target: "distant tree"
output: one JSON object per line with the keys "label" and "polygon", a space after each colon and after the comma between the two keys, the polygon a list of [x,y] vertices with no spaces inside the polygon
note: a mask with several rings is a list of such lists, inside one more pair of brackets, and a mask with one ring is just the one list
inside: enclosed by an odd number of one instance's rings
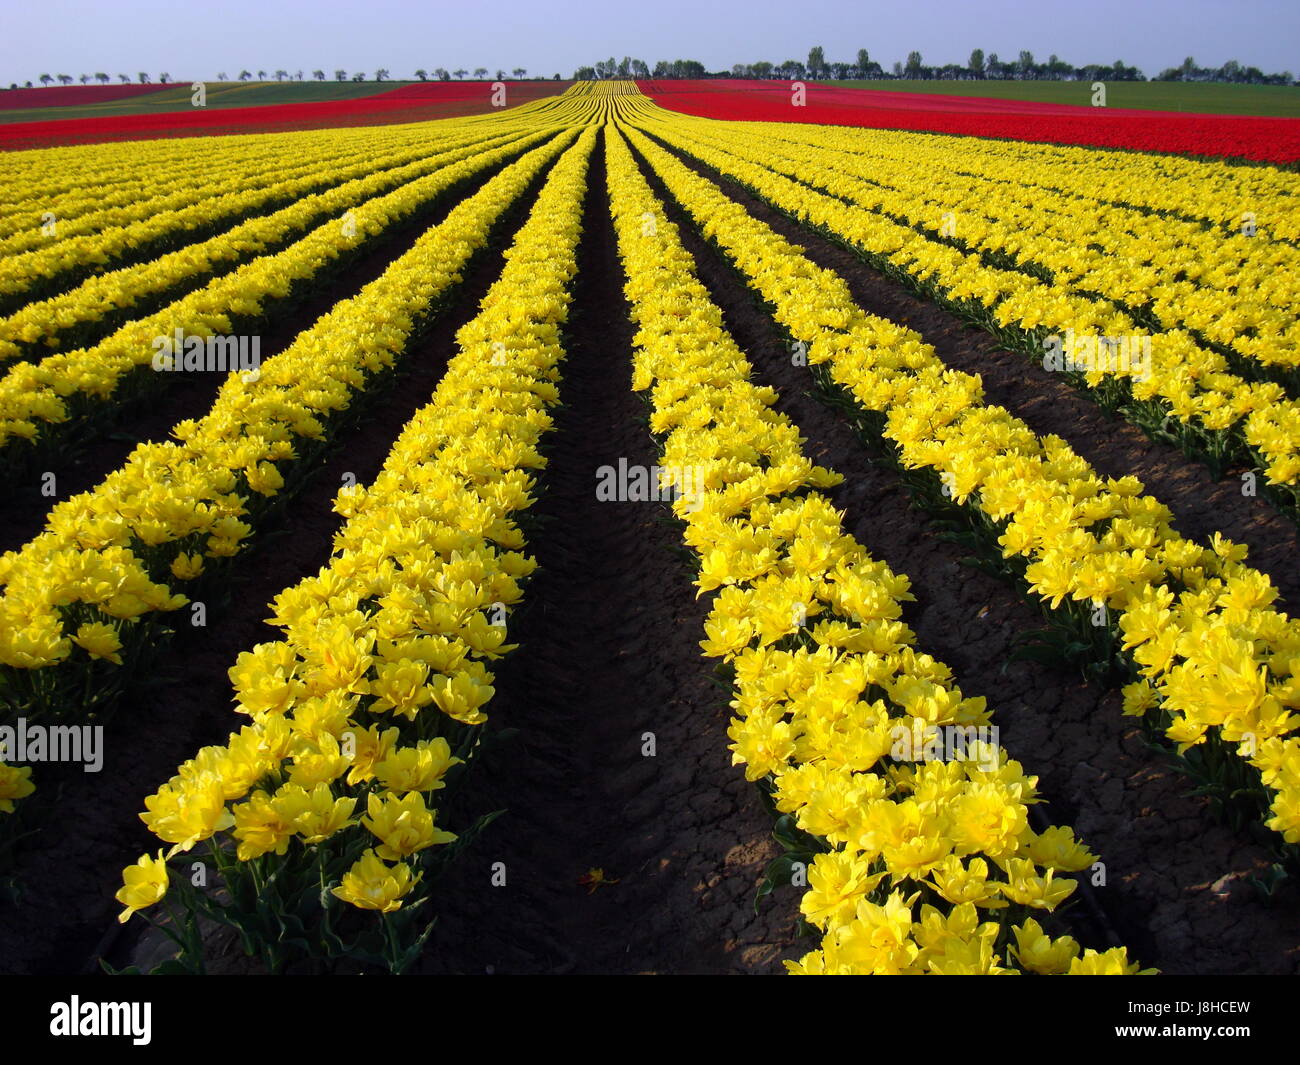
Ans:
{"label": "distant tree", "polygon": [[986,68],[988,78],[998,79],[1001,75],[1002,67],[997,53],[993,52],[988,54]]}
{"label": "distant tree", "polygon": [[422,82],[426,81],[428,76],[427,71],[421,68],[414,72],[417,79]]}
{"label": "distant tree", "polygon": [[51,84],[54,79],[49,73],[44,73],[39,76],[39,80],[43,86],[47,86]]}
{"label": "distant tree", "polygon": [[259,81],[266,81],[267,72],[264,70],[259,70],[257,73],[257,77]]}
{"label": "distant tree", "polygon": [[499,68],[496,72],[496,80],[500,81],[504,80],[505,71]]}
{"label": "distant tree", "polygon": [[129,76],[125,74],[119,74],[118,77],[121,82],[129,84],[130,80]]}
{"label": "distant tree", "polygon": [[299,70],[296,74],[296,80],[300,81],[300,82],[304,80],[303,70]]}
{"label": "distant tree", "polygon": [[107,84],[111,79],[107,73],[97,72],[94,78],[102,84]]}
{"label": "distant tree", "polygon": [[74,79],[70,76],[65,74],[58,74],[57,78],[61,84],[66,85],[71,84]]}
{"label": "distant tree", "polygon": [[1071,65],[1063,61],[1054,54],[1049,57],[1047,68],[1047,76],[1054,80],[1063,80],[1069,77],[1072,73],[1073,69]]}
{"label": "distant tree", "polygon": [[983,49],[977,48],[972,50],[970,55],[968,68],[973,78],[980,79],[984,77],[985,69],[985,59]]}
{"label": "distant tree", "polygon": [[921,52],[914,50],[908,53],[908,56],[905,69],[905,73],[908,78],[917,78],[921,77],[923,64]]}
{"label": "distant tree", "polygon": [[437,79],[441,81],[448,81],[450,78],[450,74],[447,69],[439,67],[435,69],[434,73]]}
{"label": "distant tree", "polygon": [[475,69],[474,74],[475,78],[478,79],[484,78],[488,73],[487,68],[480,67]]}
{"label": "distant tree", "polygon": [[312,75],[315,80],[324,81],[326,77],[324,70],[316,69],[318,70],[313,70]]}
{"label": "distant tree", "polygon": [[824,77],[826,65],[822,46],[815,46],[810,49],[808,57],[807,68],[809,76],[814,79]]}
{"label": "distant tree", "polygon": [[633,76],[637,78],[647,79],[650,75],[649,69],[646,63],[640,59],[634,59],[632,64],[633,72]]}
{"label": "distant tree", "polygon": [[856,71],[858,77],[865,77],[867,73],[870,63],[869,54],[867,49],[863,48],[858,50],[857,54]]}
{"label": "distant tree", "polygon": [[893,74],[895,78],[903,78],[903,66],[901,62],[895,61],[893,65]]}
{"label": "distant tree", "polygon": [[1020,78],[1032,78],[1034,74],[1034,59],[1031,51],[1023,50],[1019,54],[1019,58],[1017,64],[1017,72]]}
{"label": "distant tree", "polygon": [[453,72],[455,77],[459,80],[463,79],[467,72],[464,68],[460,68]]}
{"label": "distant tree", "polygon": [[527,72],[526,68],[521,67],[517,67],[512,69],[512,74],[515,79],[522,80]]}
{"label": "distant tree", "polygon": [[246,70],[242,70],[239,76],[238,80],[243,81],[247,81],[251,79],[252,75],[250,71]]}
{"label": "distant tree", "polygon": [[228,75],[224,72],[220,72],[217,76],[219,81],[224,82],[229,81]]}
{"label": "distant tree", "polygon": [[284,78],[288,77],[288,71],[281,69],[277,69],[274,74],[277,82],[282,82]]}
{"label": "distant tree", "polygon": [[557,72],[553,74],[553,80],[558,81],[560,80],[560,74]]}
{"label": "distant tree", "polygon": [[385,68],[381,68],[376,71],[375,80],[378,82],[382,82],[389,77],[389,71]]}
{"label": "distant tree", "polygon": [[596,72],[594,68],[590,66],[583,66],[576,69],[572,79],[576,81],[596,80]]}
{"label": "distant tree", "polygon": [[80,81],[83,85],[87,83],[91,80],[91,75],[83,73],[79,78]]}
{"label": "distant tree", "polygon": [[768,61],[760,61],[752,64],[752,68],[754,76],[759,79],[764,80],[770,77],[773,69],[773,64]]}
{"label": "distant tree", "polygon": [[1203,73],[1197,69],[1194,58],[1189,56],[1185,58],[1182,64],[1178,67],[1164,69],[1154,80],[1162,81],[1199,80],[1199,75]]}
{"label": "distant tree", "polygon": [[170,80],[170,75],[167,73],[161,73],[159,77],[159,82],[162,84],[167,84]]}
{"label": "distant tree", "polygon": [[351,81],[358,83],[365,81],[365,76],[364,72],[357,72],[352,75]]}
{"label": "distant tree", "polygon": [[340,82],[347,80],[347,74],[346,70],[340,68],[335,70],[335,79]]}

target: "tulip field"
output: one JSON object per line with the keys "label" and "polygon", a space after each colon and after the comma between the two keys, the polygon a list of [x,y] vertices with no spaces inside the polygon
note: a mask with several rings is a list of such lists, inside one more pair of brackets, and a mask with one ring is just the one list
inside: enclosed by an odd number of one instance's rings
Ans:
{"label": "tulip field", "polygon": [[[541,85],[507,108],[478,107],[467,85],[385,93],[371,123],[318,130],[333,105],[304,103],[301,127],[254,133],[231,108],[156,140],[163,113],[80,120],[64,146],[27,147],[20,124],[1,129],[0,328],[0,972],[316,973],[649,972],[1103,975],[1300,972],[1300,424],[1300,119],[1091,114],[1053,105],[1026,117],[981,104],[941,113],[840,88],[794,102],[778,83],[609,81]],[[407,112],[439,91],[447,118]]]}

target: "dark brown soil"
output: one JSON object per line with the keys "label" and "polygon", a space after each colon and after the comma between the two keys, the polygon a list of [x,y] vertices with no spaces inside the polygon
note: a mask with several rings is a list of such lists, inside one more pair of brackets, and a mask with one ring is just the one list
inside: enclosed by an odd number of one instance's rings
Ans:
{"label": "dark brown soil", "polygon": [[848,284],[856,303],[866,311],[909,327],[931,344],[948,367],[981,376],[986,403],[1000,405],[1027,423],[1039,436],[1054,434],[1063,438],[1102,475],[1110,477],[1137,476],[1149,493],[1173,510],[1175,526],[1183,536],[1206,543],[1215,531],[1249,548],[1249,563],[1268,574],[1281,594],[1279,609],[1300,608],[1300,528],[1277,511],[1263,496],[1243,497],[1240,476],[1245,468],[1231,470],[1217,483],[1206,468],[1169,445],[1153,441],[1133,425],[1105,413],[1064,379],[1019,354],[1000,347],[995,339],[926,298],[882,275],[850,250],[809,231],[743,188],[681,153],[674,152],[686,165],[721,184],[726,193],[788,240],[802,248],[810,260],[841,275]]}
{"label": "dark brown soil", "polygon": [[[485,751],[459,805],[479,812],[507,808],[442,883],[435,904],[439,917],[423,972],[502,973],[760,973],[781,971],[780,960],[811,948],[793,937],[798,895],[793,889],[767,899],[756,917],[751,903],[766,864],[779,853],[756,791],[729,762],[726,693],[711,682],[712,667],[698,652],[707,605],[696,600],[667,509],[657,502],[597,502],[596,470],[604,464],[655,464],[658,455],[643,423],[644,401],[630,391],[630,327],[621,290],[622,274],[607,206],[603,158],[593,160],[559,410],[538,515],[543,526],[529,544],[541,563],[512,636],[523,644],[500,671],[489,729],[518,728],[517,740]],[[578,879],[595,866],[619,882],[589,893]],[[506,866],[506,886],[491,886],[491,868],[498,861]],[[647,732],[654,735],[656,755],[641,754]]]}
{"label": "dark brown soil", "polygon": [[[1148,749],[1134,720],[1121,715],[1117,693],[1089,686],[1072,675],[1025,662],[1007,664],[1016,635],[1042,626],[1042,616],[1003,581],[960,564],[965,549],[937,538],[893,471],[872,461],[845,421],[812,396],[810,371],[793,365],[782,336],[717,251],[698,237],[675,204],[669,210],[733,334],[755,363],[758,378],[780,390],[779,407],[801,427],[811,456],[847,477],[833,497],[846,512],[846,528],[877,558],[910,577],[917,602],[906,607],[905,618],[917,634],[917,645],[951,667],[964,694],[987,696],[1004,747],[1038,777],[1052,822],[1072,825],[1106,865],[1106,885],[1092,890],[1102,916],[1069,913],[1083,942],[1102,936],[1108,924],[1142,963],[1172,974],[1300,973],[1300,892],[1292,885],[1267,903],[1243,882],[1269,865],[1264,849],[1244,841],[1212,816],[1203,800],[1187,797],[1184,782],[1161,756]],[[799,228],[729,183],[724,191],[788,238],[809,250],[811,259],[844,275],[866,309],[909,321],[949,364],[993,357],[982,334],[972,335],[941,308],[921,303],[848,253]],[[1118,462],[1110,447],[1140,456],[1155,472],[1178,463],[1139,435],[1130,442],[1113,422],[1091,435],[1088,451]],[[1199,479],[1160,497],[1178,500],[1186,511],[1210,522],[1210,503],[1197,497]],[[1041,377],[1012,388],[1013,371],[1028,377],[1018,356],[1001,353],[1008,361],[1003,379],[1007,392],[1029,398]],[[1074,444],[1073,416],[1045,403],[1039,408],[1057,432]],[[1067,390],[1084,415],[1098,413]]]}
{"label": "dark brown soil", "polygon": [[[148,926],[138,917],[124,930],[126,942],[115,944],[119,907],[112,897],[121,884],[121,868],[160,845],[139,820],[144,797],[169,778],[181,761],[193,756],[201,746],[219,743],[248,720],[233,712],[228,671],[241,651],[279,636],[279,631],[263,623],[273,596],[324,566],[340,521],[331,504],[347,472],[366,484],[376,475],[401,428],[430,397],[455,349],[455,332],[477,313],[479,302],[500,272],[502,250],[523,218],[532,197],[526,194],[504,218],[492,251],[478,256],[468,271],[449,312],[435,319],[407,350],[385,395],[374,397],[365,418],[342,433],[320,469],[285,509],[278,529],[258,536],[247,557],[233,567],[229,606],[218,613],[210,610],[207,629],[182,629],[168,649],[163,672],[155,684],[124,704],[105,728],[106,760],[98,775],[54,766],[41,767],[38,784],[44,790],[62,789],[57,801],[41,809],[47,828],[24,845],[15,868],[25,892],[17,907],[0,907],[0,973],[64,974],[96,969],[99,953],[109,951],[116,966],[133,961],[131,944]],[[378,276],[385,263],[375,259],[356,283]],[[332,304],[327,300],[311,304],[320,313]],[[402,253],[400,245],[389,249],[390,257]]]}
{"label": "dark brown soil", "polygon": [[[24,481],[7,486],[10,496],[0,514],[0,553],[20,547],[42,530],[50,506],[96,486],[107,474],[120,466],[139,443],[169,441],[172,427],[182,420],[202,418],[208,411],[226,375],[219,373],[179,373],[166,375],[165,394],[105,412],[114,431],[103,433],[83,425],[76,434],[76,445],[60,452],[61,460],[47,463],[48,469],[33,470]],[[305,330],[340,301],[355,296],[416,242],[423,233],[443,220],[450,210],[493,176],[499,167],[478,175],[441,196],[377,238],[346,265],[327,268],[328,277],[314,281],[309,288],[267,305],[270,323],[260,332],[260,351],[263,362],[287,348]],[[40,495],[45,471],[56,475],[57,499]]]}

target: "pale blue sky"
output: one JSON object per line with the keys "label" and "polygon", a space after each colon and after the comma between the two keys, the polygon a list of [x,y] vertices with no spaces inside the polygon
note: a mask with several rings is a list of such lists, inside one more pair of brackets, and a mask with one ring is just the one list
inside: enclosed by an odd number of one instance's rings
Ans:
{"label": "pale blue sky", "polygon": [[976,45],[1007,60],[1026,47],[1042,62],[1052,52],[1075,64],[1122,60],[1151,76],[1192,54],[1203,67],[1234,58],[1267,71],[1300,70],[1300,2],[1293,0],[867,0],[640,0],[636,3],[508,0],[92,0],[0,0],[0,85],[50,74],[168,72],[176,79],[211,79],[221,70],[235,77],[240,68],[367,71],[386,66],[394,78],[410,78],[417,67],[526,68],[531,74],[571,76],[575,67],[608,57],[697,58],[709,69],[728,68],[737,61],[805,59],[810,45],[822,44],[828,60],[851,60],[861,46],[887,69],[915,47],[929,64],[964,61]]}

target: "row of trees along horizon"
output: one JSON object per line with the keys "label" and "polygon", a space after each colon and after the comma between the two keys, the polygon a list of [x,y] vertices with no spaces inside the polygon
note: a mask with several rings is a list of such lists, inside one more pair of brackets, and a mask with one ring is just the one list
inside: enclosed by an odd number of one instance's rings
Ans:
{"label": "row of trees along horizon", "polygon": [[[805,80],[903,79],[912,80],[997,80],[1178,81],[1284,85],[1297,84],[1290,70],[1268,75],[1255,66],[1244,66],[1233,58],[1217,68],[1199,66],[1193,57],[1187,57],[1180,66],[1169,68],[1150,80],[1140,69],[1118,60],[1112,64],[1070,65],[1052,54],[1044,64],[1036,62],[1032,53],[1022,49],[1016,62],[1003,62],[997,54],[974,48],[966,65],[927,66],[918,50],[910,52],[906,62],[894,62],[889,73],[864,50],[859,48],[855,62],[827,62],[821,45],[812,48],[806,61],[736,63],[730,71],[710,72],[697,60],[659,60],[652,69],[644,60],[625,56],[620,62],[613,57],[576,70],[572,80],[635,79],[696,79],[713,78]],[[43,85],[99,82],[107,85],[113,78],[105,72],[78,76],[42,73],[37,80]],[[438,67],[430,71],[420,68],[413,73],[418,81],[462,79],[472,72],[462,67],[454,70]],[[376,69],[372,80],[365,72],[350,73],[340,68],[333,71],[333,80],[359,82],[393,80],[387,68]],[[304,72],[279,69],[272,74],[277,82],[305,80]],[[234,81],[267,81],[267,70],[242,70]],[[515,80],[525,79],[528,69],[518,66],[510,72]],[[141,84],[152,84],[151,74],[140,71],[135,78]],[[475,79],[486,78],[491,71],[482,66],[472,71]],[[328,81],[326,70],[311,71],[312,80]],[[169,73],[158,74],[158,84],[172,83]],[[134,82],[126,73],[115,75],[122,84]],[[222,71],[215,80],[223,83],[232,80]],[[506,72],[498,68],[495,79],[504,81]],[[551,80],[560,80],[560,73],[554,73]]]}
{"label": "row of trees along horizon", "polygon": [[[93,80],[107,85],[114,79],[108,73],[98,72],[94,74],[82,74],[77,78],[64,74],[41,74],[37,80],[44,86],[52,85],[56,81],[63,85],[69,85],[76,81],[86,84]],[[365,72],[356,72],[350,75],[345,69],[336,69],[332,80],[359,82],[371,80],[378,82],[393,80],[388,68],[379,68],[371,79]],[[432,73],[432,79],[445,81],[462,79],[471,72],[467,69],[448,70],[436,67]],[[116,74],[117,80],[124,83],[153,84],[152,75],[147,72],[139,72],[134,80],[127,74]],[[243,69],[235,80],[246,82],[254,80],[266,82],[268,74],[266,70],[251,71]],[[273,73],[276,82],[305,80],[304,72],[300,70],[295,73],[280,69]],[[517,67],[510,72],[515,80],[521,80],[527,76],[527,68]],[[417,81],[430,81],[430,71],[419,69],[414,72]],[[323,81],[330,80],[324,70],[311,71],[312,80]],[[488,68],[478,67],[473,72],[475,78],[486,78],[490,73]],[[162,72],[157,79],[159,84],[173,83],[172,75]],[[225,82],[232,80],[224,71],[217,75],[216,81]],[[499,69],[495,72],[496,80],[505,80],[506,71]],[[551,80],[560,80],[560,73],[554,73]],[[11,83],[9,89],[16,89],[20,87],[17,83]],[[23,87],[34,88],[30,80]]]}
{"label": "row of trees along horizon", "polygon": [[697,60],[661,60],[651,69],[643,60],[627,57],[618,62],[612,57],[593,66],[581,66],[574,74],[575,81],[612,78],[673,79],[711,78],[821,80],[886,79],[933,80],[1021,80],[1186,81],[1292,85],[1296,83],[1291,71],[1268,75],[1255,66],[1244,66],[1233,58],[1217,68],[1199,66],[1193,57],[1187,57],[1180,66],[1168,68],[1151,80],[1139,69],[1120,60],[1112,64],[1071,65],[1052,54],[1045,63],[1036,62],[1032,52],[1023,49],[1015,61],[1003,61],[997,54],[977,48],[972,51],[967,65],[926,66],[919,50],[910,52],[906,62],[894,62],[889,73],[863,49],[858,50],[855,62],[827,62],[822,46],[814,46],[805,61],[737,63],[728,71],[710,72]]}

